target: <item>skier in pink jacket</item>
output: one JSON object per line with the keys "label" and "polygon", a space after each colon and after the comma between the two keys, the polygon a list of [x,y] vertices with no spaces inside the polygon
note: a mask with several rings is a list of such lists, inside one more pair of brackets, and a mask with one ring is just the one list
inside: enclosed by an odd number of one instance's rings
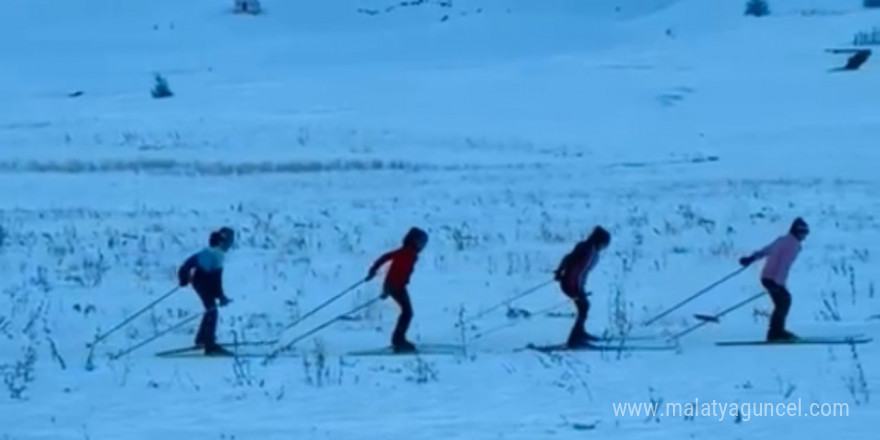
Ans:
{"label": "skier in pink jacket", "polygon": [[801,243],[809,233],[809,228],[806,222],[801,218],[797,218],[792,223],[788,234],[780,237],[767,246],[749,256],[739,259],[741,265],[748,266],[755,261],[763,258],[767,259],[761,275],[761,283],[767,290],[774,304],[774,310],[771,316],[767,337],[767,341],[791,341],[797,339],[796,335],[786,330],[785,321],[791,305],[791,295],[786,286],[787,278],[791,267],[801,249]]}

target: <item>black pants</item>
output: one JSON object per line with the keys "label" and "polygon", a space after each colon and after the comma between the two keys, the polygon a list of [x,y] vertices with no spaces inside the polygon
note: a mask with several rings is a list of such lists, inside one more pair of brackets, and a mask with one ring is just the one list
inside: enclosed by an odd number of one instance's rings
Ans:
{"label": "black pants", "polygon": [[791,295],[785,287],[769,279],[762,279],[762,284],[767,290],[774,304],[774,309],[771,316],[768,332],[768,337],[776,337],[784,335],[786,329],[785,321],[790,308],[792,299]]}
{"label": "black pants", "polygon": [[195,340],[195,345],[202,345],[209,347],[216,344],[216,330],[218,318],[218,314],[215,297],[196,291],[205,308],[205,312],[202,318],[201,323],[197,332]]}
{"label": "black pants", "polygon": [[400,289],[389,286],[385,286],[384,291],[399,305],[401,311],[392,335],[392,344],[397,345],[406,342],[406,333],[413,317],[413,311],[409,295],[406,288]]}
{"label": "black pants", "polygon": [[568,339],[568,344],[578,344],[586,341],[587,334],[585,327],[590,305],[585,293],[575,286],[562,286],[563,293],[570,298],[574,302],[577,312],[576,319]]}

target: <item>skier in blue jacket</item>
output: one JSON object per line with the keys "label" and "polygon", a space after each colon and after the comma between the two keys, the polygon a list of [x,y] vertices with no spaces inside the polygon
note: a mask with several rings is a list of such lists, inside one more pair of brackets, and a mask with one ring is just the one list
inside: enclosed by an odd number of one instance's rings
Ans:
{"label": "skier in blue jacket", "polygon": [[234,242],[234,233],[231,228],[225,227],[220,230],[210,233],[209,247],[187,258],[178,270],[179,286],[184,287],[191,284],[204,306],[205,311],[195,338],[195,346],[205,349],[205,355],[227,355],[231,353],[216,342],[216,331],[218,316],[217,308],[228,305],[231,301],[225,294],[222,284],[222,277],[224,258]]}

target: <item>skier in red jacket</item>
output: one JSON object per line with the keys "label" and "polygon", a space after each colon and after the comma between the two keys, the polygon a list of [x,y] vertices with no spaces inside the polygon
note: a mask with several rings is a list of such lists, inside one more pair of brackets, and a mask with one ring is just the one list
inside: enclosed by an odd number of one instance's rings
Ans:
{"label": "skier in red jacket", "polygon": [[562,259],[555,273],[555,279],[559,282],[562,292],[574,302],[577,312],[577,317],[567,342],[568,347],[581,347],[601,339],[586,332],[585,325],[590,305],[587,299],[586,284],[588,275],[598,262],[601,253],[610,243],[611,238],[609,232],[600,226],[596,226],[588,238],[584,241],[577,243],[573,250]]}
{"label": "skier in red jacket", "polygon": [[404,237],[402,246],[379,257],[370,268],[365,281],[373,279],[381,266],[391,260],[391,264],[384,282],[382,298],[392,297],[399,306],[401,311],[392,336],[392,346],[396,352],[407,352],[415,350],[415,345],[406,339],[406,333],[413,316],[413,312],[407,287],[419,254],[427,244],[428,236],[426,232],[418,228],[412,227]]}

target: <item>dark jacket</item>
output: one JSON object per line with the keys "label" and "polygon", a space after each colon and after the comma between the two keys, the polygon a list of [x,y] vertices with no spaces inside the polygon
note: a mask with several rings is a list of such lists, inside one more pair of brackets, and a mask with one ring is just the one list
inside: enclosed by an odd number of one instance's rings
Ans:
{"label": "dark jacket", "polygon": [[571,252],[564,257],[560,263],[556,271],[556,275],[563,289],[567,294],[584,292],[587,276],[597,263],[599,258],[599,253],[595,245],[589,239],[578,243]]}
{"label": "dark jacket", "polygon": [[207,248],[187,258],[178,270],[178,277],[181,286],[185,286],[191,283],[193,287],[200,296],[209,299],[218,299],[225,298],[225,294],[223,290],[222,279],[224,252],[218,248],[217,247]]}

